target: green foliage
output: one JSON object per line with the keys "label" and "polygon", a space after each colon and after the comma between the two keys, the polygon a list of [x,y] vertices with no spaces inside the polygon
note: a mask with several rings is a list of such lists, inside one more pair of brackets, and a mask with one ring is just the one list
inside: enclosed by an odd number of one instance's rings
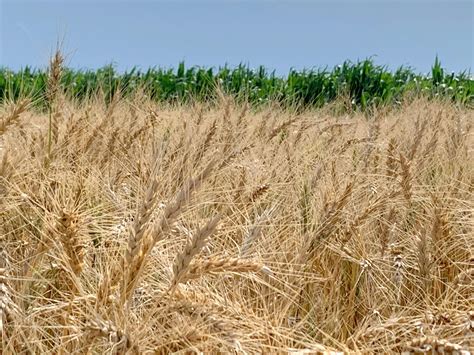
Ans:
{"label": "green foliage", "polygon": [[[382,66],[375,65],[372,60],[368,59],[354,63],[347,61],[331,70],[326,69],[297,71],[292,69],[286,77],[280,77],[262,67],[255,69],[242,65],[232,69],[226,66],[217,69],[197,67],[186,67],[182,61],[176,69],[151,68],[146,71],[141,71],[135,68],[120,75],[112,66],[107,66],[96,71],[66,69],[62,79],[62,84],[68,94],[81,100],[102,90],[109,100],[119,88],[126,97],[141,88],[155,100],[161,102],[186,102],[192,98],[203,101],[208,101],[215,97],[218,89],[241,100],[246,100],[253,104],[258,104],[275,101],[285,105],[298,105],[319,107],[341,96],[349,97],[354,109],[366,109],[375,105],[398,104],[405,96],[416,97],[422,95],[429,97],[442,97],[464,105],[472,105],[474,101],[474,81],[468,72],[446,74],[437,57],[430,74],[426,76],[414,73],[413,69],[402,67],[393,72]],[[26,67],[16,73],[4,68],[0,68],[0,100],[17,98],[26,95],[33,97],[40,103],[44,100],[47,72]]]}

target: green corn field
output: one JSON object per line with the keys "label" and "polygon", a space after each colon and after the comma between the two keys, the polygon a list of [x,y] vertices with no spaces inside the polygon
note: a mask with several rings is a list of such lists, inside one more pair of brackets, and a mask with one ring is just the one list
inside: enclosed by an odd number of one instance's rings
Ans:
{"label": "green corn field", "polygon": [[[372,59],[368,59],[354,63],[348,61],[331,69],[291,70],[285,78],[261,66],[255,70],[243,65],[234,68],[224,67],[218,68],[186,67],[184,62],[179,63],[177,69],[152,68],[144,71],[135,68],[121,74],[110,65],[97,70],[77,70],[67,69],[62,78],[62,85],[66,93],[71,97],[82,100],[100,91],[104,93],[106,98],[110,98],[119,90],[122,96],[126,96],[135,93],[140,88],[154,101],[172,103],[184,103],[190,100],[207,101],[212,100],[219,90],[240,100],[244,100],[252,104],[260,104],[274,102],[287,106],[320,107],[341,97],[347,98],[351,108],[365,110],[371,107],[382,105],[398,105],[403,99],[424,96],[429,98],[440,97],[463,105],[472,106],[474,99],[474,81],[469,72],[446,73],[437,57],[429,75],[417,74],[412,68],[402,67],[392,72],[384,66],[376,65]],[[44,103],[44,96],[48,71],[26,67],[16,72],[0,67],[0,100],[13,100],[25,96],[34,98],[39,104]]]}

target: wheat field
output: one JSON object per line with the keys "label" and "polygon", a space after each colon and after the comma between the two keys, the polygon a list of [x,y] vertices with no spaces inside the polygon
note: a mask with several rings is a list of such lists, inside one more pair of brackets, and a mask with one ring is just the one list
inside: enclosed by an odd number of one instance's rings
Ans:
{"label": "wheat field", "polygon": [[433,353],[468,354],[474,348],[474,217],[473,110],[442,101],[413,100],[396,109],[381,109],[366,113],[340,113],[334,104],[316,110],[294,111],[273,106],[255,109],[223,96],[215,104],[157,105],[139,93],[128,99],[116,95],[108,105],[100,95],[80,103],[64,96],[55,83],[60,73],[50,72],[48,112],[40,111],[28,98],[0,105],[0,306],[1,354],[72,353],[152,354],[205,352],[306,354],[339,353]]}

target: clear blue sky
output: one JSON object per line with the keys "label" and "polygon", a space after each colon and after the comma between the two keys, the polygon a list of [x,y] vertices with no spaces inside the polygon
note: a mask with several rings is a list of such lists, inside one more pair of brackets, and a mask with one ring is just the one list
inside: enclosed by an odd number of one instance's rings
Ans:
{"label": "clear blue sky", "polygon": [[77,68],[97,68],[113,62],[121,70],[136,66],[145,69],[151,66],[174,67],[183,59],[187,65],[220,66],[226,63],[232,66],[242,62],[253,67],[262,64],[284,75],[290,68],[333,67],[346,59],[355,60],[375,56],[376,62],[394,68],[400,65],[410,65],[420,72],[427,72],[437,53],[447,70],[474,69],[473,27],[474,8],[473,1],[440,0],[304,1],[300,0],[286,1],[177,0],[173,1],[132,0],[126,1],[98,0],[0,0],[0,65],[16,69],[26,65],[45,68],[50,53],[58,38],[64,38],[64,51],[67,55],[69,66]]}

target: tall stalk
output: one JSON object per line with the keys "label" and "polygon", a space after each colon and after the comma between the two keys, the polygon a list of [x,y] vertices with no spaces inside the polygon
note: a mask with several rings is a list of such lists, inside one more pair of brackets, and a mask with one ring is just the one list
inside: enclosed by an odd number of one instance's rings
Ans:
{"label": "tall stalk", "polygon": [[48,164],[51,160],[51,154],[52,148],[53,138],[57,138],[58,128],[58,124],[54,110],[57,110],[57,98],[60,88],[60,83],[63,70],[63,65],[64,59],[60,51],[57,49],[54,55],[50,61],[50,65],[48,71],[48,75],[46,92],[46,96],[48,107],[49,114],[48,131],[48,145],[47,158]]}

